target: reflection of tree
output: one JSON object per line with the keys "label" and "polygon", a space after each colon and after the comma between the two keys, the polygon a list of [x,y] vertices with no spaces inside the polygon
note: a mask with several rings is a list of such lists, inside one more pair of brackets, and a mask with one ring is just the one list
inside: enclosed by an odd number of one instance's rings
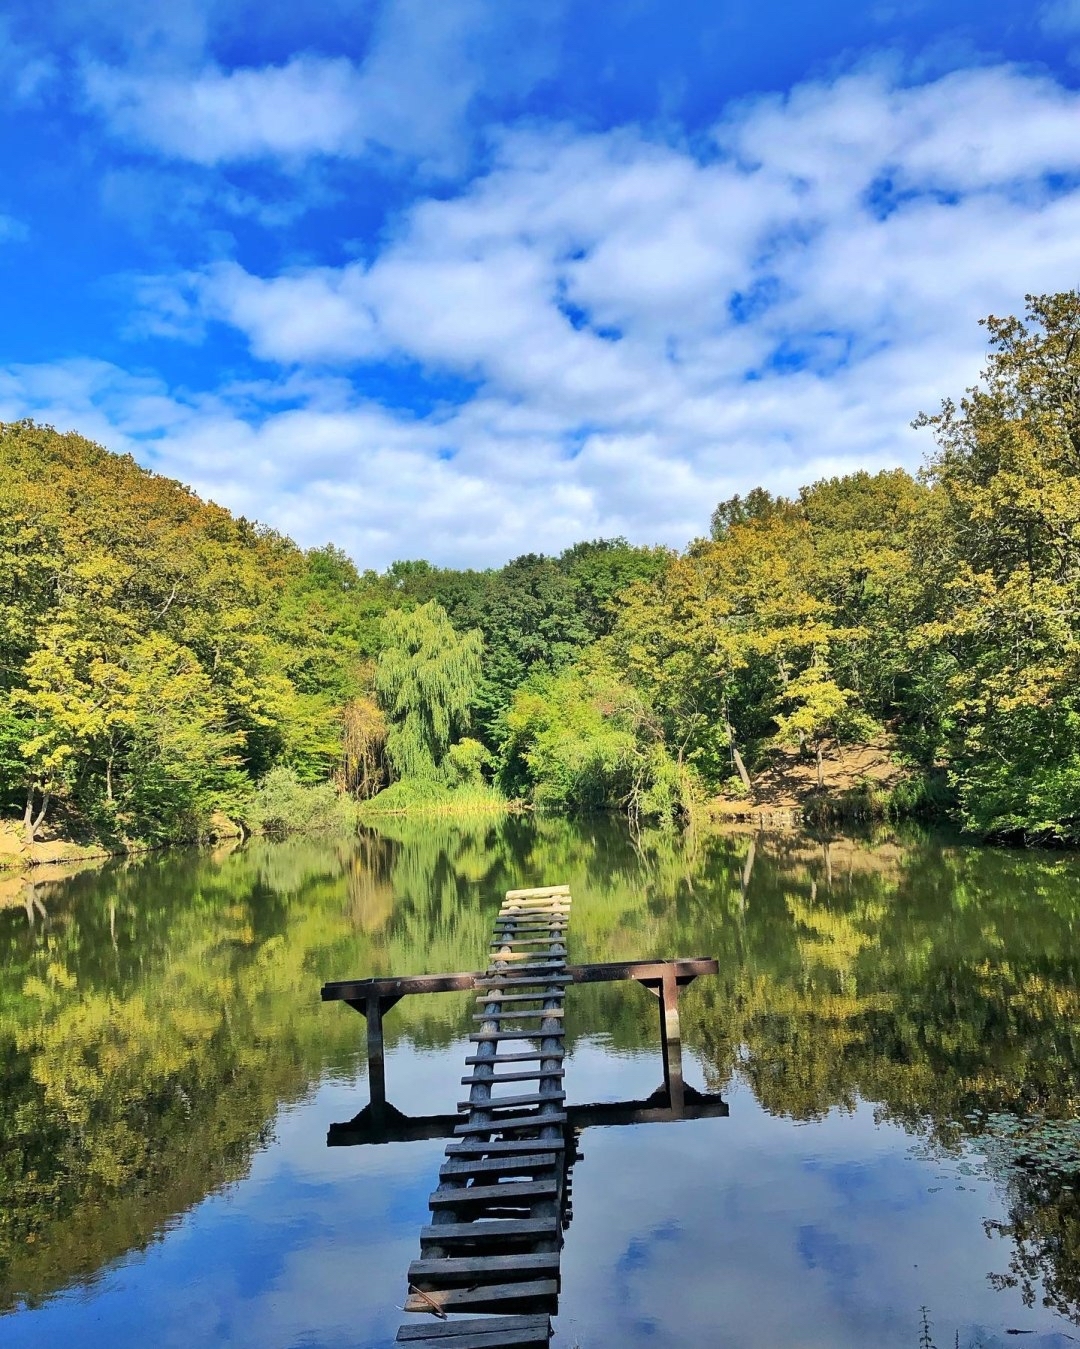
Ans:
{"label": "reflection of tree", "polygon": [[1080,1195],[1068,1180],[1050,1175],[1042,1168],[1018,1172],[1010,1181],[1006,1190],[1009,1213],[1008,1222],[987,1222],[988,1231],[1012,1240],[1008,1274],[991,1276],[991,1282],[997,1287],[1019,1287],[1026,1306],[1034,1305],[1037,1287],[1041,1284],[1043,1304],[1074,1320],[1080,1320]]}
{"label": "reflection of tree", "polygon": [[[326,1072],[352,1075],[364,1042],[359,1019],[317,1001],[320,981],[345,975],[471,969],[482,960],[499,897],[509,886],[542,879],[568,881],[576,894],[570,958],[588,960],[716,954],[720,977],[696,982],[683,996],[683,1041],[715,1090],[740,1073],[767,1110],[801,1120],[873,1100],[881,1115],[953,1148],[979,1129],[964,1118],[975,1108],[1067,1118],[1076,1115],[1080,966],[1070,935],[1078,868],[1072,860],[946,846],[914,836],[816,842],[808,837],[649,831],[632,837],[622,822],[500,817],[389,819],[354,840],[254,842],[225,856],[194,853],[110,868],[51,889],[31,929],[23,906],[0,910],[0,1302],[38,1298],[151,1241],[170,1217],[244,1174],[280,1103],[298,1097]],[[1008,1182],[1009,1232],[1018,1250],[1009,1277],[1031,1282],[1040,1271],[1059,1308],[1079,1306],[1075,1198],[1031,1171]],[[569,1041],[601,1031],[621,1051],[656,1048],[656,1002],[636,986],[596,985],[577,988],[566,1009]],[[386,1020],[387,1040],[443,1046],[470,1028],[469,997],[406,998]]]}

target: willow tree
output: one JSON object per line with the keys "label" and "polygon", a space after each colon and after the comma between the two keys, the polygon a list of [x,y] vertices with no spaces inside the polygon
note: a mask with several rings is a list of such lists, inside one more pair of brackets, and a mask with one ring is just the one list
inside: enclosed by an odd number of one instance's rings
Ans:
{"label": "willow tree", "polygon": [[386,645],[379,659],[375,679],[377,693],[389,723],[386,745],[389,758],[397,778],[430,781],[442,779],[445,760],[455,735],[466,728],[481,676],[482,636],[476,629],[458,634],[442,607],[433,600],[410,612],[391,612],[385,619],[384,633]]}

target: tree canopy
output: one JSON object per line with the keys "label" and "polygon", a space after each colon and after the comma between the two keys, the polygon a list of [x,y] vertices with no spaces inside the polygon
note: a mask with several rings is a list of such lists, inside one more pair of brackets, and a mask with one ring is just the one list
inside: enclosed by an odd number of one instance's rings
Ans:
{"label": "tree canopy", "polygon": [[[672,800],[626,789],[626,767],[642,753],[675,789],[678,808],[762,771],[785,746],[809,757],[862,737],[885,737],[924,788],[947,781],[955,820],[988,836],[1080,840],[1080,296],[1069,293],[1029,298],[1025,318],[988,318],[989,359],[980,384],[917,421],[937,440],[923,473],[861,471],[814,482],[788,498],[760,487],[717,504],[710,534],[678,553],[614,538],[578,542],[556,557],[527,553],[494,570],[457,570],[414,559],[364,571],[333,544],[307,551],[84,439],[27,422],[0,426],[0,809],[22,816],[30,836],[56,817],[110,839],[190,837],[219,809],[242,818],[257,783],[282,766],[303,786],[327,782],[365,799],[397,781],[489,785],[565,808]],[[579,731],[594,748],[592,786],[570,785],[567,758]]]}

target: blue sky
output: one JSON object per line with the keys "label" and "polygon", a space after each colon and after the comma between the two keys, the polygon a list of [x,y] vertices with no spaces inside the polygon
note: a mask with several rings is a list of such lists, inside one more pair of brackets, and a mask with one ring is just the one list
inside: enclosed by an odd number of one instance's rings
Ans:
{"label": "blue sky", "polygon": [[50,5],[8,4],[0,21],[4,170],[0,178],[0,418],[28,415],[83,432],[311,545],[334,539],[366,567],[408,556],[481,565],[603,534],[677,545],[704,531],[715,500],[760,483],[781,491],[852,467],[918,466],[928,446],[909,420],[975,380],[984,354],[979,316],[1021,309],[1024,294],[1080,284],[1080,0],[821,3],[622,0],[325,0],[307,5],[54,0]]}

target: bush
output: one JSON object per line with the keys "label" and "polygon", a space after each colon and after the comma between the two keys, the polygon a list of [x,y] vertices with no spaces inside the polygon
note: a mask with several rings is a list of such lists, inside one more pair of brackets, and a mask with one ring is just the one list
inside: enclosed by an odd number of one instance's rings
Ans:
{"label": "bush", "polygon": [[311,786],[303,784],[291,768],[280,766],[272,769],[262,780],[244,812],[246,822],[251,828],[272,834],[306,833],[351,830],[357,822],[357,808],[354,801],[341,793],[329,782]]}

